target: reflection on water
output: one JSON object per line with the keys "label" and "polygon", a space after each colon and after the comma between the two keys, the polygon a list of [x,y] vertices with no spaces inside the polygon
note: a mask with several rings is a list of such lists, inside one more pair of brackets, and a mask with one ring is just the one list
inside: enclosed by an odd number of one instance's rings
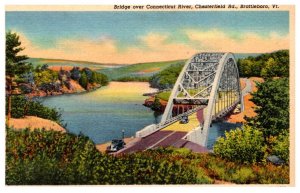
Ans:
{"label": "reflection on water", "polygon": [[126,137],[134,136],[136,131],[150,124],[158,122],[158,120],[151,109],[147,108],[142,105],[146,97],[142,96],[143,93],[148,92],[153,92],[153,89],[149,88],[149,84],[145,83],[126,83],[112,82],[107,86],[96,90],[92,92],[80,94],[66,95],[45,98],[43,103],[48,106],[55,107],[63,109],[62,116],[63,120],[67,123],[67,127],[70,132],[77,134],[81,133],[88,136],[96,143],[103,143],[122,136],[122,129],[124,129]]}
{"label": "reflection on water", "polygon": [[[48,106],[55,107],[63,109],[62,116],[63,120],[67,123],[67,127],[70,132],[77,134],[81,133],[91,138],[96,143],[103,143],[122,136],[122,129],[124,129],[126,137],[134,136],[135,132],[143,128],[148,125],[155,123],[159,123],[161,118],[161,114],[153,112],[151,109],[147,108],[142,105],[146,97],[142,96],[143,93],[148,92],[152,92],[155,90],[150,88],[148,83],[141,83],[129,82],[123,83],[115,82],[111,82],[109,86],[98,89],[92,92],[80,94],[57,96],[44,98],[43,103]],[[211,148],[217,137],[222,136],[226,130],[236,127],[231,124],[225,123],[213,123],[210,131],[208,145]]]}

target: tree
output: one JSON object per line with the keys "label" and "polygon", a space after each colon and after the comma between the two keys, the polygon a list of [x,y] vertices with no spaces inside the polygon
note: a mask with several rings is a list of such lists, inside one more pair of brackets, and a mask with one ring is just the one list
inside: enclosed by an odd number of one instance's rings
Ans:
{"label": "tree", "polygon": [[90,83],[98,83],[98,81],[97,72],[93,71],[92,74],[92,75],[90,79]]}
{"label": "tree", "polygon": [[273,58],[269,58],[267,62],[266,61],[265,66],[261,71],[261,76],[264,78],[270,78],[276,76],[276,69],[278,65],[274,59]]}
{"label": "tree", "polygon": [[229,132],[225,132],[225,137],[220,137],[214,146],[214,153],[219,156],[228,160],[243,163],[255,163],[261,161],[264,157],[267,146],[264,143],[264,139],[263,134],[260,130],[252,128],[246,124],[243,129],[230,130]]}
{"label": "tree", "polygon": [[153,103],[153,104],[151,108],[156,111],[160,111],[161,109],[161,104],[159,99],[156,95]]}
{"label": "tree", "polygon": [[11,96],[15,94],[20,94],[20,90],[18,88],[18,83],[14,80],[19,77],[23,74],[27,72],[31,69],[31,64],[25,61],[29,58],[25,55],[20,55],[20,52],[25,48],[21,47],[21,43],[17,34],[10,31],[6,33],[6,66],[5,70],[6,76],[6,94],[8,98],[8,105],[7,120],[7,124],[9,124],[9,121],[11,117]]}
{"label": "tree", "polygon": [[74,68],[70,71],[71,73],[71,78],[76,81],[78,81],[79,80],[81,76],[80,69],[79,67],[72,67]]}
{"label": "tree", "polygon": [[172,88],[174,85],[183,67],[183,64],[181,63],[176,63],[178,64],[173,64],[167,68],[156,74],[151,77],[149,82],[151,86],[152,87],[161,89],[165,89]]}
{"label": "tree", "polygon": [[86,71],[82,71],[82,72],[81,76],[79,80],[79,84],[85,89],[87,89],[88,82],[88,78],[85,72]]}
{"label": "tree", "polygon": [[262,83],[257,83],[258,90],[252,94],[254,98],[250,99],[258,106],[255,111],[258,115],[252,118],[247,118],[248,121],[252,122],[252,125],[263,130],[265,137],[271,136],[276,136],[280,134],[283,130],[289,130],[289,82],[288,78],[278,78],[276,79],[269,79]]}
{"label": "tree", "polygon": [[280,50],[278,51],[259,55],[255,57],[250,56],[246,58],[242,59],[238,59],[237,64],[239,69],[240,77],[262,76],[262,77],[266,78],[279,77],[289,77],[289,51],[287,50]]}

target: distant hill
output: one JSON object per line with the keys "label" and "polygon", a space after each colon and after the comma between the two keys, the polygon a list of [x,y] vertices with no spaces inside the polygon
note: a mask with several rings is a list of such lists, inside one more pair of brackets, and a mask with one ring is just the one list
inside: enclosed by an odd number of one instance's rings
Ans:
{"label": "distant hill", "polygon": [[[117,79],[125,77],[149,77],[163,70],[173,64],[184,64],[187,60],[187,59],[168,61],[155,62],[139,63],[129,65],[115,64],[99,63],[95,62],[71,60],[57,59],[35,58],[31,58],[27,60],[32,63],[34,66],[46,64],[50,66],[77,66],[82,68],[87,67],[107,75],[111,81],[112,80]],[[249,56],[256,56],[261,55],[256,53],[234,53],[236,59],[245,58]]]}
{"label": "distant hill", "polygon": [[239,59],[245,58],[251,56],[255,57],[262,54],[263,53],[233,53],[235,57],[236,60]]}
{"label": "distant hill", "polygon": [[139,63],[126,66],[124,66],[117,68],[106,68],[99,71],[104,74],[105,74],[111,79],[116,79],[124,77],[148,77],[152,75],[157,73],[173,64],[185,64],[183,63],[187,60],[177,60],[173,61],[154,62],[146,63]]}
{"label": "distant hill", "polygon": [[120,65],[116,64],[108,64],[100,63],[85,61],[68,60],[60,59],[56,59],[38,58],[29,58],[28,61],[29,62],[33,64],[35,66],[40,65],[47,64],[50,66],[75,66],[82,67],[82,68],[86,67],[90,68],[94,70],[99,70],[105,68],[120,67]]}

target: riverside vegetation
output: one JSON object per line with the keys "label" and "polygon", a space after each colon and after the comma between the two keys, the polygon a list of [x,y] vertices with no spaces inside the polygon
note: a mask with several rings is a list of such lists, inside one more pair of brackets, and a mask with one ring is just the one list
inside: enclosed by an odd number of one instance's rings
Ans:
{"label": "riverside vegetation", "polygon": [[[225,137],[219,139],[214,147],[214,153],[202,154],[193,153],[186,149],[163,148],[130,154],[115,156],[100,153],[93,142],[85,136],[40,129],[32,131],[26,129],[17,131],[12,128],[6,127],[6,184],[10,185],[31,184],[205,184],[216,183],[218,180],[241,184],[257,183],[264,184],[289,184],[289,105],[288,78],[276,76],[277,78],[269,77],[265,82],[258,84],[258,91],[253,94],[253,102],[257,104],[257,116],[248,120],[247,125],[242,129],[227,132]],[[60,115],[57,110],[45,107],[40,103],[26,100],[25,95],[16,96],[15,90],[20,88],[20,83],[13,84],[23,73],[12,71],[6,71],[6,75],[13,81],[7,83],[7,95],[10,100],[7,101],[7,114],[19,117],[30,114],[60,122]],[[18,69],[24,65],[23,59],[14,60],[7,54],[6,63],[15,67],[10,69]],[[18,35],[7,33],[8,45],[12,42],[17,42],[10,50],[16,50],[21,44],[18,40]],[[266,161],[267,155],[276,155],[284,160],[284,164],[274,165]],[[85,72],[87,78],[77,79],[84,87],[89,80],[88,76]],[[172,71],[168,79],[172,79],[177,72]],[[170,86],[172,82],[164,81]],[[78,68],[77,74],[82,73]],[[159,76],[164,77],[161,73]],[[47,73],[51,73],[46,69]]]}
{"label": "riverside vegetation", "polygon": [[276,166],[268,163],[262,164],[257,163],[253,164],[242,164],[231,161],[227,161],[213,154],[198,154],[185,149],[168,148],[164,149],[148,150],[144,152],[114,156],[100,153],[92,142],[87,137],[80,135],[76,136],[65,132],[65,134],[55,131],[36,130],[32,132],[28,130],[16,131],[7,127],[6,132],[6,184],[12,185],[31,184],[209,184],[214,183],[218,180],[244,184],[247,183],[258,183],[285,184],[289,183],[289,169],[288,165]]}

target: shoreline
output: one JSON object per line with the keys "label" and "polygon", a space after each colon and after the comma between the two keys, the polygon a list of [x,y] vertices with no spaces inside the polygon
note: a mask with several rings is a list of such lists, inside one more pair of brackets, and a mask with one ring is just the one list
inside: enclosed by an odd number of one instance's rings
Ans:
{"label": "shoreline", "polygon": [[[255,116],[256,114],[254,111],[255,104],[251,101],[252,96],[250,92],[243,97],[245,107],[244,111],[239,113],[229,115],[229,116],[224,117],[224,121],[228,122],[229,123],[244,123],[245,121],[244,116],[251,117]],[[156,95],[156,94],[149,96],[144,100],[144,104],[143,105],[151,109],[155,112],[157,112],[162,113],[164,110],[166,106],[168,101],[167,101],[160,99],[159,98],[160,108],[161,109],[157,110],[153,109],[154,100]],[[250,77],[249,79],[251,82],[251,92],[255,92],[257,90],[256,86],[255,81],[262,82],[263,80],[262,78],[258,77]],[[242,79],[240,80],[241,88],[243,89],[245,88],[246,84],[244,79]]]}
{"label": "shoreline", "polygon": [[96,86],[88,90],[84,90],[86,89],[80,91],[66,92],[54,92],[51,94],[46,95],[44,94],[39,94],[35,95],[31,93],[29,94],[25,94],[26,97],[33,98],[40,98],[51,97],[55,97],[65,95],[66,95],[83,94],[95,91],[100,88],[104,87],[106,86],[98,85],[100,86]]}

